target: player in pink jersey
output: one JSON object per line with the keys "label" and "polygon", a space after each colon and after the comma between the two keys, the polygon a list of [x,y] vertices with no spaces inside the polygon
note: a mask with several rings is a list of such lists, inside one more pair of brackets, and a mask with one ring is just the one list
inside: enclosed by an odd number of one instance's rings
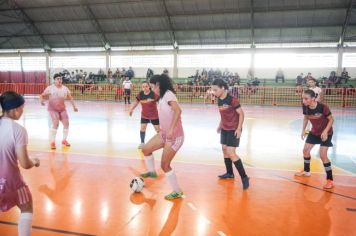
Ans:
{"label": "player in pink jersey", "polygon": [[163,148],[163,151],[161,159],[161,166],[173,190],[169,195],[165,196],[165,199],[170,200],[180,198],[184,195],[178,184],[175,173],[171,167],[171,163],[177,152],[183,144],[184,140],[184,133],[181,120],[181,109],[178,103],[172,83],[171,79],[166,75],[162,74],[157,80],[153,89],[156,94],[160,96],[158,107],[158,112],[160,123],[160,133],[155,135],[148,143],[143,146],[142,150],[145,157],[145,161],[149,172],[140,175],[144,178],[156,178],[157,176],[154,164],[154,159],[152,153],[157,150]]}
{"label": "player in pink jersey", "polygon": [[32,199],[31,193],[20,172],[19,165],[25,169],[29,169],[35,166],[38,167],[41,162],[37,159],[30,159],[27,150],[28,136],[25,128],[14,121],[20,119],[23,112],[24,104],[24,98],[20,95],[11,91],[3,93],[0,97],[0,102],[2,110],[2,116],[0,116],[0,199],[0,212],[5,212],[16,206],[20,209],[21,213],[19,218],[18,229],[18,234],[21,236],[29,236],[31,232],[33,212]]}
{"label": "player in pink jersey", "polygon": [[44,101],[47,97],[49,101],[48,104],[48,110],[52,120],[52,128],[50,132],[50,146],[52,150],[56,149],[55,140],[59,123],[62,122],[63,126],[63,134],[62,145],[71,146],[67,140],[69,128],[69,119],[65,104],[65,100],[69,100],[72,105],[75,112],[79,111],[78,110],[74,102],[70,92],[68,88],[62,84],[62,76],[59,74],[54,74],[54,84],[47,87],[44,91],[40,96],[41,105],[45,105]]}

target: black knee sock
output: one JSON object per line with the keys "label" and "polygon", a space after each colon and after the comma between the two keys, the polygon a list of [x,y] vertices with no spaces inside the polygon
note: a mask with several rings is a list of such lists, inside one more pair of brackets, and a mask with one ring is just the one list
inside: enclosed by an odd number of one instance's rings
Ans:
{"label": "black knee sock", "polygon": [[125,95],[124,99],[126,105],[127,102],[127,97]]}
{"label": "black knee sock", "polygon": [[141,143],[145,143],[145,138],[146,132],[144,132],[140,131],[140,133]]}
{"label": "black knee sock", "polygon": [[311,157],[304,157],[304,171],[306,172],[310,172],[310,163]]}
{"label": "black knee sock", "polygon": [[323,164],[326,172],[327,178],[327,180],[333,180],[332,170],[331,163],[332,162],[327,162],[329,163],[325,163]]}
{"label": "black knee sock", "polygon": [[130,97],[126,98],[128,99],[128,103],[130,103]]}
{"label": "black knee sock", "polygon": [[244,169],[243,164],[240,158],[239,160],[235,161],[234,164],[239,173],[240,177],[242,178],[247,177],[247,176]]}
{"label": "black knee sock", "polygon": [[228,174],[233,174],[232,160],[229,158],[224,158],[224,162],[226,167],[226,170]]}

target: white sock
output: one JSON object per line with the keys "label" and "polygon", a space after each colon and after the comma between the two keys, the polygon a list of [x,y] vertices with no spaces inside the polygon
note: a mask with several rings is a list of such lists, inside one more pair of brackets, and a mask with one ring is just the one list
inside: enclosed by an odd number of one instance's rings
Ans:
{"label": "white sock", "polygon": [[55,142],[56,135],[57,133],[57,129],[53,129],[53,127],[50,131],[50,142]]}
{"label": "white sock", "polygon": [[153,155],[149,155],[151,156],[146,156],[144,157],[147,168],[149,172],[155,172],[154,158]]}
{"label": "white sock", "polygon": [[18,229],[19,236],[29,236],[31,235],[32,223],[33,213],[21,213],[19,218]]}
{"label": "white sock", "polygon": [[67,140],[69,130],[67,129],[63,129],[63,140]]}
{"label": "white sock", "polygon": [[166,178],[167,176],[168,181],[171,186],[173,190],[173,191],[177,192],[181,192],[181,190],[178,184],[176,176],[173,170],[170,171],[165,173]]}

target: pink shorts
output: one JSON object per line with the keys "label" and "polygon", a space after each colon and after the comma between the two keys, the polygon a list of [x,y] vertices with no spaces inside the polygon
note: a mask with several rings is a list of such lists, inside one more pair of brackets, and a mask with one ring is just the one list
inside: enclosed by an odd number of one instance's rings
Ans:
{"label": "pink shorts", "polygon": [[184,142],[184,136],[176,137],[172,138],[174,139],[169,140],[167,139],[165,134],[162,132],[158,133],[160,134],[162,141],[163,144],[170,143],[171,143],[172,146],[171,146],[174,151],[177,152],[182,146]]}
{"label": "pink shorts", "polygon": [[15,206],[23,205],[32,201],[32,196],[28,186],[24,186],[14,191],[7,193],[7,192],[0,194],[0,212],[4,212],[9,210]]}
{"label": "pink shorts", "polygon": [[50,115],[52,120],[60,120],[58,121],[68,120],[69,118],[68,114],[66,110],[65,110],[61,112],[53,111],[49,111]]}

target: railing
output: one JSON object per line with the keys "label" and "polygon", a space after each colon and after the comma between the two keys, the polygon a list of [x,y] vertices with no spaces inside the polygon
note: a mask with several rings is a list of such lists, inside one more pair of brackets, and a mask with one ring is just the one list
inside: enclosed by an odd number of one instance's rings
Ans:
{"label": "railing", "polygon": [[[304,89],[295,87],[254,87],[240,86],[231,88],[231,92],[234,96],[238,96],[242,104],[261,105],[290,106],[300,106],[301,102],[301,95]],[[71,90],[73,97],[77,100],[110,101],[122,101],[124,97],[124,91],[121,85],[101,84],[67,84],[66,86]],[[197,86],[181,85],[175,87],[179,101],[183,103],[204,103],[209,104],[215,102],[215,99],[209,86]],[[356,88],[329,88],[323,90],[324,102],[333,107],[356,107]],[[16,84],[0,83],[0,93],[10,90],[15,91],[24,95],[39,95],[45,89],[46,85],[44,84]],[[140,90],[140,86],[136,85],[133,89],[131,95],[131,99],[133,100]]]}

